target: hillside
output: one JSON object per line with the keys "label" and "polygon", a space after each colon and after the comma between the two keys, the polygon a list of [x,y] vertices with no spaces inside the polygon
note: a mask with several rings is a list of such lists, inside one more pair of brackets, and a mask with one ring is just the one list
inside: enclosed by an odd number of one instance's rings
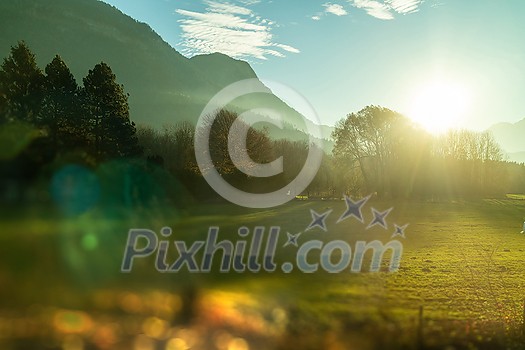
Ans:
{"label": "hillside", "polygon": [[[7,57],[10,47],[23,39],[35,53],[42,69],[58,52],[68,65],[79,82],[95,64],[104,61],[110,65],[130,96],[131,117],[136,123],[149,125],[155,128],[185,120],[195,123],[203,108],[212,96],[224,87],[235,81],[257,77],[249,64],[218,53],[186,58],[170,46],[146,24],[138,22],[108,4],[95,0],[12,0],[0,2],[0,57]],[[280,111],[289,125],[286,131],[271,130],[273,136],[295,139],[305,137],[291,128],[306,129],[299,114],[274,95],[250,96],[244,99],[242,105],[231,107],[240,110],[261,105]]]}
{"label": "hillside", "polygon": [[488,129],[492,133],[496,140],[507,153],[509,160],[519,162],[525,162],[525,118],[516,123],[498,123]]}

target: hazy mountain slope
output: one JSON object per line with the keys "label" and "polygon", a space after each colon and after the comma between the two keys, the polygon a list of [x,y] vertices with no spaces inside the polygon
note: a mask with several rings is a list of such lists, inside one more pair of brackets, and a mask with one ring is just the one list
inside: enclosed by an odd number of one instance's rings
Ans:
{"label": "hazy mountain slope", "polygon": [[516,123],[499,123],[489,128],[489,130],[500,145],[507,153],[509,157],[509,160],[523,162],[525,158],[523,155],[525,152],[525,119],[524,119]]}
{"label": "hazy mountain slope", "polygon": [[[104,61],[110,65],[130,96],[132,120],[159,128],[164,124],[184,120],[195,122],[206,103],[219,90],[233,82],[256,77],[255,73],[248,63],[220,54],[203,55],[187,59],[166,43],[150,27],[127,16],[108,4],[95,0],[10,0],[0,2],[0,57],[7,57],[11,46],[24,39],[35,53],[42,68],[58,53],[62,56],[79,82],[95,64]],[[282,113],[289,124],[305,131],[301,116],[274,95],[261,94],[247,97],[235,102],[240,110],[263,104]],[[281,131],[273,130],[274,136],[296,138],[301,136],[290,130]]]}
{"label": "hazy mountain slope", "polygon": [[[194,56],[190,60],[196,69],[214,82],[218,82],[222,87],[244,79],[257,78],[256,74],[247,62],[234,59],[226,55],[218,53]],[[268,88],[261,84],[261,89],[271,94],[259,94],[255,96],[248,96],[235,101],[234,109],[241,111],[256,106],[260,106],[281,112],[284,117],[285,124],[285,130],[280,130],[272,128],[272,135],[276,137],[286,137],[294,139],[303,137],[290,129],[306,130],[307,126],[303,123],[303,119],[300,114],[270,92]],[[319,127],[322,138],[329,139],[332,131],[331,127],[321,125]]]}
{"label": "hazy mountain slope", "polygon": [[[202,55],[198,55],[191,58],[190,61],[195,69],[196,69],[210,80],[219,82],[223,85],[227,85],[243,79],[256,78],[256,74],[247,62],[235,59],[220,53],[212,53],[214,54]],[[209,64],[213,61],[213,65]]]}

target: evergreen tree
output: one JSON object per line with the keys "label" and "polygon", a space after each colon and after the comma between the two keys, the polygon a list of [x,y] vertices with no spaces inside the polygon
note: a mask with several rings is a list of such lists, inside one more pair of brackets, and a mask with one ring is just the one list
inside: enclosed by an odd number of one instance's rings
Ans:
{"label": "evergreen tree", "polygon": [[109,66],[102,62],[94,67],[83,80],[84,84],[83,96],[88,120],[91,140],[93,150],[96,156],[100,159],[138,155],[141,151],[137,141],[135,124],[129,120],[129,116],[128,95],[124,93],[123,86],[116,83],[116,77]]}
{"label": "evergreen tree", "polygon": [[79,106],[79,89],[74,77],[61,57],[57,55],[45,68],[45,95],[43,102],[42,109],[38,119],[38,123],[46,128],[54,146],[56,148],[85,146],[86,124],[82,117],[81,110]]}
{"label": "evergreen tree", "polygon": [[43,96],[43,73],[38,67],[36,61],[35,56],[29,49],[23,41],[11,48],[11,54],[3,61],[0,71],[0,100],[0,108],[3,104],[5,119],[14,119],[33,123],[39,113]]}
{"label": "evergreen tree", "polygon": [[7,106],[7,99],[5,94],[2,88],[0,86],[0,125],[4,124],[7,120],[7,110],[6,112]]}

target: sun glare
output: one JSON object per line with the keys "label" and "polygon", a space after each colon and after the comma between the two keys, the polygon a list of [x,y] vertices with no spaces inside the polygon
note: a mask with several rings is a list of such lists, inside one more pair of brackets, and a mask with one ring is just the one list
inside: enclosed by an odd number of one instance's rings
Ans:
{"label": "sun glare", "polygon": [[432,133],[441,133],[453,128],[460,126],[468,110],[470,103],[470,96],[469,91],[462,86],[458,84],[446,81],[436,81],[420,86],[413,94],[409,105],[408,116],[427,130]]}

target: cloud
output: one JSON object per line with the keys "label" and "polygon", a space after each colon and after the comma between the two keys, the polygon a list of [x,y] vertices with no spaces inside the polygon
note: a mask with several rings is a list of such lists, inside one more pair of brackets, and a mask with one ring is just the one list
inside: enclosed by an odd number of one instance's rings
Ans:
{"label": "cloud", "polygon": [[372,0],[353,0],[353,5],[354,7],[366,10],[367,13],[372,16],[379,19],[388,20],[395,18],[390,11],[390,7],[387,5],[378,1]]}
{"label": "cloud", "polygon": [[394,19],[394,14],[407,14],[417,12],[422,1],[423,0],[348,0],[354,7],[365,10],[370,15],[376,18],[384,20],[389,20]]}
{"label": "cloud", "polygon": [[343,16],[348,14],[346,10],[339,4],[326,3],[322,5],[325,7],[325,12],[333,14],[337,16]]}
{"label": "cloud", "polygon": [[247,8],[235,5],[228,3],[221,3],[210,1],[206,1],[207,6],[208,4],[208,8],[211,12],[222,13],[233,14],[244,15],[248,15],[253,14],[251,10]]}
{"label": "cloud", "polygon": [[318,21],[322,18],[318,15],[315,15],[310,18],[313,20]]}
{"label": "cloud", "polygon": [[297,49],[291,46],[283,44],[274,44],[275,46],[280,48],[286,51],[293,53],[299,53],[301,52]]}
{"label": "cloud", "polygon": [[249,6],[257,4],[261,2],[261,0],[239,0],[241,3],[247,6]]}
{"label": "cloud", "polygon": [[[201,12],[190,11],[177,8],[176,13],[182,17],[179,21],[182,31],[182,40],[180,44],[183,48],[181,53],[191,56],[219,52],[226,54],[234,58],[243,59],[255,58],[265,60],[270,56],[279,57],[285,57],[285,53],[299,53],[299,50],[291,46],[275,42],[272,33],[272,29],[276,24],[272,21],[261,17],[246,6],[210,0],[205,2],[207,8]],[[256,4],[257,0],[241,0],[242,4]]]}
{"label": "cloud", "polygon": [[388,0],[386,1],[392,9],[398,13],[402,14],[406,14],[416,12],[419,10],[419,6],[422,2],[422,0]]}
{"label": "cloud", "polygon": [[256,32],[259,31],[267,31],[265,26],[247,22],[247,21],[238,16],[232,14],[212,12],[206,13],[201,13],[183,10],[176,10],[177,13],[188,18],[188,19],[180,21],[183,23],[183,29],[197,29],[194,27],[203,26],[212,29],[216,27],[252,31]]}

